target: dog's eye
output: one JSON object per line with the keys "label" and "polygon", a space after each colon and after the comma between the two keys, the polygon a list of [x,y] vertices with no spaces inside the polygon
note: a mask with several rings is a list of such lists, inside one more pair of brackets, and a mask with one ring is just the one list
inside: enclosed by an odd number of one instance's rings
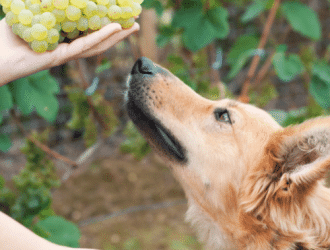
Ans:
{"label": "dog's eye", "polygon": [[215,113],[215,117],[217,121],[226,122],[231,124],[231,121],[229,113],[227,109],[217,109],[216,111],[215,109],[214,115]]}

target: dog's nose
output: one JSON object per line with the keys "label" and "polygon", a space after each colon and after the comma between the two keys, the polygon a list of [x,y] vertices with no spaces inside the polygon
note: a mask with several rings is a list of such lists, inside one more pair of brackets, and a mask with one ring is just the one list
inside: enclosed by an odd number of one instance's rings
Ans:
{"label": "dog's nose", "polygon": [[156,67],[153,62],[149,59],[145,57],[142,57],[138,59],[134,65],[131,72],[132,75],[139,74],[147,74],[151,75],[155,73],[156,73]]}

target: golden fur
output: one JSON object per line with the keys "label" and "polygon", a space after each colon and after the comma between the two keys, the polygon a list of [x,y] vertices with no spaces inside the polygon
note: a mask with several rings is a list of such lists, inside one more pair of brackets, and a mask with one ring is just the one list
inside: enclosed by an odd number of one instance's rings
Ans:
{"label": "golden fur", "polygon": [[[140,128],[145,137],[163,157],[171,168],[174,175],[184,188],[189,204],[187,219],[197,230],[200,240],[205,242],[205,249],[244,249],[248,250],[293,249],[328,249],[330,245],[330,191],[322,183],[330,166],[330,118],[319,118],[308,121],[300,125],[283,128],[266,112],[254,106],[227,99],[216,101],[207,100],[197,94],[173,75],[159,73],[148,80],[148,88],[143,84],[146,105],[154,117],[160,121],[174,136],[186,150],[188,161],[184,164],[171,159],[154,142],[154,138]],[[229,112],[232,124],[215,120],[213,111],[217,108],[226,108]]]}

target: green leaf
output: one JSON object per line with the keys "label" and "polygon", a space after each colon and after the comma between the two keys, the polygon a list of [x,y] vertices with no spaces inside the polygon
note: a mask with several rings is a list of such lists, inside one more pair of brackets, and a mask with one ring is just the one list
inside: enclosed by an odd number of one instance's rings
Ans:
{"label": "green leaf", "polygon": [[14,100],[14,101],[18,106],[18,107],[24,115],[26,115],[30,114],[33,110],[33,102],[34,104],[33,97],[33,93],[34,91],[29,82],[27,78],[20,78],[22,79],[15,80],[15,81],[8,84],[10,90],[11,90]]}
{"label": "green leaf", "polygon": [[322,108],[326,109],[330,108],[330,83],[323,80],[319,77],[316,75],[314,75],[311,80],[310,84],[309,85],[309,91],[316,101]]}
{"label": "green leaf", "polygon": [[206,16],[207,20],[211,23],[215,37],[221,39],[223,39],[227,37],[229,33],[228,11],[225,8],[221,7],[218,7],[211,9],[206,12]]}
{"label": "green leaf", "polygon": [[325,62],[316,62],[315,64],[314,62],[312,73],[313,71],[313,75],[315,75],[319,77],[322,80],[328,83],[330,83],[330,66]]}
{"label": "green leaf", "polygon": [[228,55],[227,60],[228,63],[232,66],[236,63],[242,53],[251,49],[256,49],[258,46],[258,40],[256,36],[252,35],[242,35],[237,39],[235,43],[231,48]]}
{"label": "green leaf", "polygon": [[5,110],[12,108],[13,104],[12,96],[7,85],[3,85],[5,86],[0,87],[0,111]]}
{"label": "green leaf", "polygon": [[262,12],[266,9],[267,3],[266,1],[255,1],[255,2],[248,6],[247,10],[246,11],[241,18],[241,21],[244,23],[248,22],[252,20],[256,17]]}
{"label": "green leaf", "polygon": [[161,16],[163,14],[164,10],[162,3],[160,1],[150,0],[144,0],[142,4],[141,3],[142,8],[148,9],[153,8],[154,8],[158,16]]}
{"label": "green leaf", "polygon": [[299,2],[286,2],[282,4],[282,10],[284,15],[288,21],[291,25],[293,29],[303,35],[315,40],[319,40],[321,37],[321,25],[318,17],[316,12],[312,9],[305,5]]}
{"label": "green leaf", "polygon": [[39,221],[36,225],[36,227],[40,227],[47,233],[45,234],[50,236],[46,239],[56,244],[63,245],[63,246],[72,247],[76,248],[79,247],[79,242],[81,235],[81,234],[77,226],[71,222],[59,216],[51,216],[43,220]]}
{"label": "green leaf", "polygon": [[34,105],[38,114],[50,122],[52,122],[56,119],[58,110],[59,107],[58,102],[56,97],[52,95],[47,95],[39,89],[35,89],[34,93],[33,91]]}
{"label": "green leaf", "polygon": [[60,90],[58,82],[56,81],[54,77],[51,76],[48,70],[44,70],[44,71],[39,72],[32,75],[28,76],[28,79],[31,85],[38,89],[42,92],[50,94],[58,94]]}
{"label": "green leaf", "polygon": [[281,80],[287,82],[292,80],[298,75],[304,71],[304,67],[303,64],[298,55],[294,54],[290,54],[287,58],[285,55],[286,46],[278,46],[277,51],[274,55],[272,60],[277,75]]}
{"label": "green leaf", "polygon": [[1,151],[6,153],[6,151],[7,153],[12,145],[10,138],[6,135],[2,134],[0,134],[0,149]]}
{"label": "green leaf", "polygon": [[241,54],[236,62],[232,67],[229,73],[228,78],[231,79],[236,76],[239,72],[244,66],[247,62],[249,58],[253,56],[255,53],[255,49],[250,49]]}
{"label": "green leaf", "polygon": [[3,189],[5,186],[5,180],[3,176],[1,174],[0,177],[0,189]]}

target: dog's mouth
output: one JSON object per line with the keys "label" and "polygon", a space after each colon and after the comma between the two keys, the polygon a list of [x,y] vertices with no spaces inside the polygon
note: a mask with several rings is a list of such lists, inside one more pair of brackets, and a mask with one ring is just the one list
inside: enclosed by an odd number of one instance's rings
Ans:
{"label": "dog's mouth", "polygon": [[145,109],[147,108],[140,108],[141,104],[133,99],[135,98],[129,98],[127,105],[127,109],[129,117],[131,118],[133,122],[144,135],[148,141],[155,145],[159,149],[169,158],[178,162],[182,163],[186,162],[186,157],[185,150],[174,136],[154,117]]}

